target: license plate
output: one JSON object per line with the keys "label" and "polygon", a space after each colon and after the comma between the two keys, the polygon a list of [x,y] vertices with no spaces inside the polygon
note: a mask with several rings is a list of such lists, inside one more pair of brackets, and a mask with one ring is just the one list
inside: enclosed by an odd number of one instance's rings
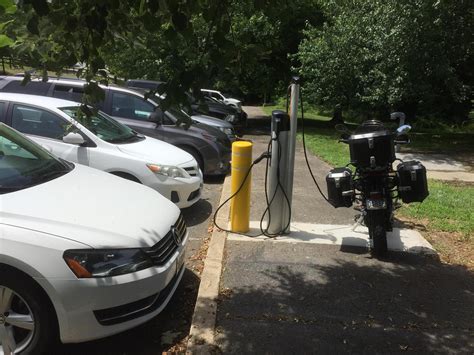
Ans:
{"label": "license plate", "polygon": [[369,210],[375,210],[386,209],[387,207],[386,200],[384,199],[367,199],[366,202],[366,209]]}

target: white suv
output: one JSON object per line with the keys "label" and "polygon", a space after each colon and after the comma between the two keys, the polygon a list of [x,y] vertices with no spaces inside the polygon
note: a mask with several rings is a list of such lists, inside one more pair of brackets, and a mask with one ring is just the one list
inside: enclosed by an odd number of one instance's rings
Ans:
{"label": "white suv", "polygon": [[88,117],[80,112],[80,103],[40,96],[4,93],[0,93],[0,121],[29,136],[58,157],[112,173],[116,175],[148,186],[156,190],[181,208],[189,207],[200,199],[202,184],[202,174],[195,159],[188,153],[170,144],[139,134],[101,112],[93,113]]}
{"label": "white suv", "polygon": [[185,249],[188,236],[185,224],[176,206],[152,189],[79,164],[74,164],[57,158],[26,137],[0,123],[0,354],[24,353],[31,354],[49,353],[48,343],[56,338],[58,330],[61,341],[65,343],[86,341],[108,336],[144,323],[162,311],[174,293],[184,273]]}
{"label": "white suv", "polygon": [[242,112],[242,102],[239,100],[232,98],[224,96],[220,91],[207,89],[201,89],[201,91],[204,95],[209,97],[217,101],[233,107],[236,108],[239,113]]}

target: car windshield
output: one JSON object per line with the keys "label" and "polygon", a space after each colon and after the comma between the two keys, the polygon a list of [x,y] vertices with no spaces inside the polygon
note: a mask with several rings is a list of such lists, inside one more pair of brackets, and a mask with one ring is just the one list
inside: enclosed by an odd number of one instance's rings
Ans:
{"label": "car windshield", "polygon": [[130,128],[118,122],[101,112],[91,114],[87,116],[80,110],[80,106],[76,106],[72,107],[64,107],[59,109],[69,116],[79,122],[99,138],[110,143],[123,143],[133,141],[137,139],[137,134]]}
{"label": "car windshield", "polygon": [[63,175],[70,171],[75,165],[62,161],[56,158],[38,145],[5,125],[0,123],[0,194],[3,194],[20,190],[48,181]]}

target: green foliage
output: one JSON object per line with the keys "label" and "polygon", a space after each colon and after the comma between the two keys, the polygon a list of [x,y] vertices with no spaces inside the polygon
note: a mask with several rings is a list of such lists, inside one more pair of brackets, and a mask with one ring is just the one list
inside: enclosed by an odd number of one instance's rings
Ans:
{"label": "green foliage", "polygon": [[474,47],[472,39],[473,17],[473,2],[466,0],[388,0],[384,1],[358,0],[351,1],[335,0],[326,2],[325,10],[330,20],[320,29],[309,26],[305,33],[307,38],[301,43],[297,57],[301,62],[300,71],[313,102],[331,107],[338,104],[365,114],[382,116],[393,110],[402,110],[412,116],[416,114],[441,116],[448,119],[465,119],[471,106],[472,86],[474,76],[472,54]]}

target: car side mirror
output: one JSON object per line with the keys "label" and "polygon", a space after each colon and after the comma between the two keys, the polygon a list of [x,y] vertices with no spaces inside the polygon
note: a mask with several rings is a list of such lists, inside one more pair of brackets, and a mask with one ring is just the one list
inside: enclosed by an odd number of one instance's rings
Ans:
{"label": "car side mirror", "polygon": [[148,118],[149,121],[157,124],[158,125],[162,125],[164,116],[163,112],[160,110],[156,111],[151,112]]}
{"label": "car side mirror", "polygon": [[78,133],[73,132],[69,132],[68,134],[63,137],[63,142],[76,145],[81,145],[85,143],[85,141],[83,137]]}

